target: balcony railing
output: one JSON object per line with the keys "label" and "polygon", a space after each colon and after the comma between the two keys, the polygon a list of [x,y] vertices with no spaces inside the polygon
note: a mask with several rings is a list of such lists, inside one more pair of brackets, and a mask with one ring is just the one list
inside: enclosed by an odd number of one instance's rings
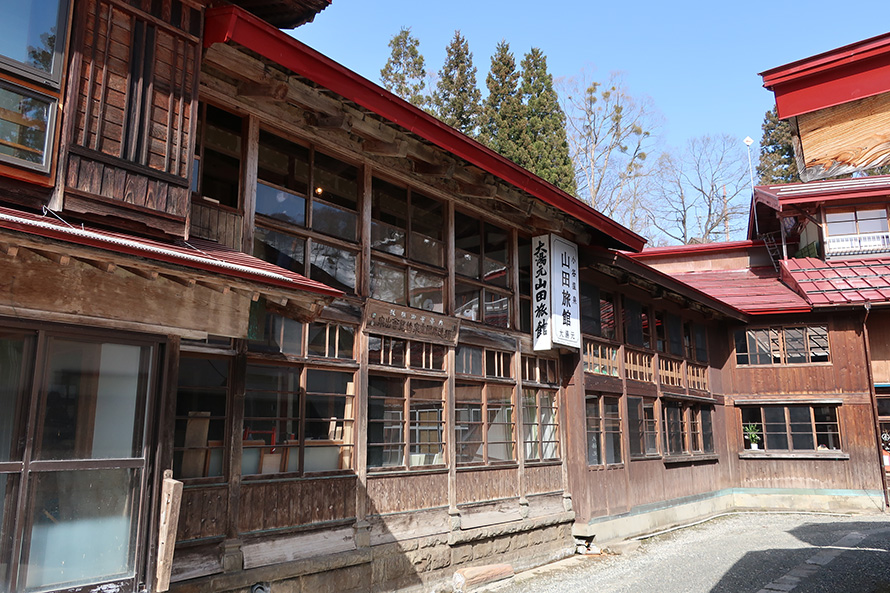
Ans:
{"label": "balcony railing", "polygon": [[687,379],[687,384],[689,388],[701,391],[709,391],[708,372],[708,367],[691,363],[687,363],[687,369],[686,373]]}
{"label": "balcony railing", "polygon": [[619,347],[609,343],[592,340],[584,340],[584,352],[583,363],[585,372],[616,377],[619,377]]}
{"label": "balcony railing", "polygon": [[853,235],[845,235],[828,237],[826,241],[826,256],[850,255],[890,251],[890,232],[881,232],[877,233],[873,233]]}
{"label": "balcony railing", "polygon": [[673,359],[663,356],[659,356],[659,377],[660,383],[664,386],[683,387],[683,361]]}
{"label": "balcony railing", "polygon": [[649,353],[635,350],[625,347],[625,368],[626,378],[650,383],[654,382],[653,361],[653,355]]}

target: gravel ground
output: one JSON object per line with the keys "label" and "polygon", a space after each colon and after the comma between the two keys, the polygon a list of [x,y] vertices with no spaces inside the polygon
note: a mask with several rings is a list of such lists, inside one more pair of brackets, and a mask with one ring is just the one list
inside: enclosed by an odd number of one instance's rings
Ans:
{"label": "gravel ground", "polygon": [[501,593],[643,593],[762,593],[784,591],[796,593],[890,593],[890,516],[883,514],[849,516],[811,514],[740,513],[726,516],[644,540],[638,549],[622,555],[578,556],[517,575],[509,581],[489,586],[482,591]]}

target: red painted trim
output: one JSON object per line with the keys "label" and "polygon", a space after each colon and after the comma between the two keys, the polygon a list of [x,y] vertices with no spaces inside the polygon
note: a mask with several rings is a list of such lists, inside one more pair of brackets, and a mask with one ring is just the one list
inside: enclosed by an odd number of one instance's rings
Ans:
{"label": "red painted trim", "polygon": [[215,43],[235,42],[377,114],[512,185],[553,206],[610,237],[616,243],[615,247],[639,252],[645,244],[645,239],[547,182],[405,101],[305,45],[258,18],[235,6],[221,6],[208,9],[205,16],[204,46],[208,47]]}
{"label": "red painted trim", "polygon": [[743,240],[745,241],[721,242],[701,244],[648,248],[638,253],[628,253],[627,256],[637,260],[675,255],[683,255],[716,252],[741,250],[753,247],[763,246],[763,241]]}
{"label": "red painted trim", "polygon": [[763,86],[775,93],[778,116],[784,119],[887,92],[890,88],[890,34],[885,34],[762,72]]}
{"label": "red painted trim", "polygon": [[793,314],[800,313],[809,313],[813,311],[813,307],[800,307],[796,308],[775,309],[765,310],[745,310],[745,312],[752,316],[759,315]]}

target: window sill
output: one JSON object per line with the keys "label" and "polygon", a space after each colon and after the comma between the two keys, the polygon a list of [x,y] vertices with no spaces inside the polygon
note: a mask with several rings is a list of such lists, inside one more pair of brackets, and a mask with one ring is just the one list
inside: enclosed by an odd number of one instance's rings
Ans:
{"label": "window sill", "polygon": [[630,462],[637,461],[647,461],[658,460],[662,459],[662,455],[657,453],[641,455],[634,455],[629,457]]}
{"label": "window sill", "polygon": [[490,471],[502,469],[518,469],[518,463],[514,461],[510,462],[489,462],[489,464],[463,464],[456,467],[457,473],[476,471]]}
{"label": "window sill", "polygon": [[698,453],[694,454],[672,455],[663,457],[664,464],[668,465],[672,464],[693,463],[698,462],[715,461],[719,460],[719,456],[715,453]]}
{"label": "window sill", "polygon": [[779,451],[757,450],[743,450],[739,452],[739,459],[816,459],[839,460],[850,460],[850,455],[841,451]]}
{"label": "window sill", "polygon": [[618,464],[592,465],[588,465],[588,471],[603,471],[624,469],[625,465],[624,463],[616,463]]}
{"label": "window sill", "polygon": [[448,467],[441,464],[431,466],[418,466],[410,468],[406,468],[402,466],[389,469],[379,468],[368,468],[368,479],[389,477],[408,476],[420,474],[441,474],[448,473]]}

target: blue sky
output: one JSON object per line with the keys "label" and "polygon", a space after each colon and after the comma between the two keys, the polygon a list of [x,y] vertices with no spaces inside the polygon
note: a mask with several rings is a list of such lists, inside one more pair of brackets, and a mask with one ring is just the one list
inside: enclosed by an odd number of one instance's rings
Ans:
{"label": "blue sky", "polygon": [[548,2],[521,0],[336,0],[310,23],[293,31],[293,36],[374,82],[379,82],[379,72],[389,55],[388,41],[403,26],[410,26],[431,73],[442,66],[446,46],[458,28],[467,39],[478,71],[477,79],[482,90],[492,54],[501,38],[508,41],[518,61],[533,45],[543,50],[554,78],[576,76],[586,69],[596,80],[605,80],[612,71],[621,71],[632,95],[650,97],[665,119],[663,138],[668,146],[681,147],[690,137],[727,133],[742,140],[747,135],[759,141],[763,115],[772,105],[772,94],[761,87],[759,72],[886,32],[890,27],[886,17],[886,3],[868,0],[849,5],[821,1],[751,0],[743,2],[710,1],[702,2],[555,0]]}

